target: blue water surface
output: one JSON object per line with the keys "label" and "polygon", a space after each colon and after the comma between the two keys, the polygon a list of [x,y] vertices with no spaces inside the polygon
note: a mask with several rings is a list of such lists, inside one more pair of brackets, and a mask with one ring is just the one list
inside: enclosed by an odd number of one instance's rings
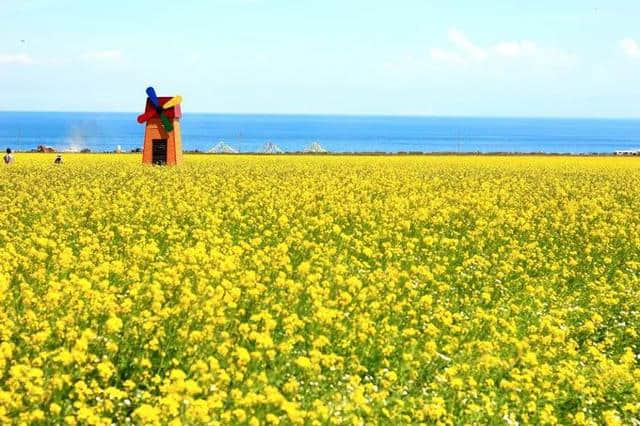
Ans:
{"label": "blue water surface", "polygon": [[[184,150],[207,151],[221,140],[240,152],[259,152],[267,141],[271,141],[285,151],[301,151],[312,142],[316,141],[329,150],[335,152],[493,152],[610,153],[616,150],[640,148],[640,119],[558,119],[534,118],[420,117],[301,115],[264,115],[190,114],[186,113],[181,121]],[[136,121],[137,113],[1,112],[0,117],[0,148],[10,147],[16,150],[28,151],[41,144],[51,146],[61,151],[87,148],[93,151],[113,151],[118,144],[126,151],[141,147],[145,127]]]}

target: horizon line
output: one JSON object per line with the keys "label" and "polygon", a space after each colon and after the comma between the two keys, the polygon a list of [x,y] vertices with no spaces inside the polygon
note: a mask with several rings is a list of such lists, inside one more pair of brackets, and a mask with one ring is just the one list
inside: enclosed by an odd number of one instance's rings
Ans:
{"label": "horizon line", "polygon": [[[289,116],[312,117],[316,116],[335,117],[370,117],[393,118],[446,118],[513,119],[538,119],[581,120],[640,120],[640,116],[567,116],[533,115],[474,115],[464,114],[460,115],[444,114],[398,114],[376,113],[322,113],[270,112],[221,112],[199,111],[192,111],[187,114],[200,115],[223,115],[246,116]],[[139,115],[140,111],[86,110],[20,110],[0,109],[1,113],[68,113],[105,114],[126,114]]]}

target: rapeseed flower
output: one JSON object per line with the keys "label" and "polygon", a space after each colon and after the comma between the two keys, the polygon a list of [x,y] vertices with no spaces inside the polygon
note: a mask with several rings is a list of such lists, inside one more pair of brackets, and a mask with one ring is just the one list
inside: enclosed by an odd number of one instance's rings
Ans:
{"label": "rapeseed flower", "polygon": [[377,423],[500,424],[637,424],[640,413],[640,311],[636,303],[640,284],[640,169],[635,158],[515,157],[341,157],[187,156],[180,168],[144,167],[137,156],[69,155],[64,167],[51,168],[45,155],[25,154],[19,163],[1,170],[3,216],[12,229],[0,230],[0,423],[127,424],[362,424]]}

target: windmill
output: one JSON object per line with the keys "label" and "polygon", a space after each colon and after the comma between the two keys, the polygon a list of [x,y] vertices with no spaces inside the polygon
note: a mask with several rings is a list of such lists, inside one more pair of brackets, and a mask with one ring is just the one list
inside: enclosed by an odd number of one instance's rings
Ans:
{"label": "windmill", "polygon": [[180,105],[182,101],[182,96],[166,97],[158,97],[153,87],[149,87],[145,90],[148,96],[145,108],[145,112],[137,117],[138,123],[146,123],[143,151],[143,163],[150,164],[159,164],[176,165],[182,163],[182,150],[180,126],[179,121],[182,115]]}

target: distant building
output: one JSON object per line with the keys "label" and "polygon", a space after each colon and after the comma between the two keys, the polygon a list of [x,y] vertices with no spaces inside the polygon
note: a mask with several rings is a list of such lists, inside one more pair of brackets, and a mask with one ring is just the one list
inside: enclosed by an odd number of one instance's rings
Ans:
{"label": "distant building", "polygon": [[237,153],[237,150],[236,150],[227,144],[223,141],[219,141],[216,145],[207,151],[209,153]]}
{"label": "distant building", "polygon": [[268,154],[274,154],[283,153],[284,151],[278,146],[269,140],[268,142],[266,142],[261,151],[261,153]]}
{"label": "distant building", "polygon": [[52,147],[44,145],[38,145],[36,151],[39,152],[51,153],[55,152],[55,149]]}
{"label": "distant building", "polygon": [[615,151],[615,155],[622,156],[636,156],[640,155],[640,149],[633,149],[629,150],[619,150]]}
{"label": "distant building", "polygon": [[308,145],[304,150],[304,152],[309,153],[324,153],[328,152],[328,150],[322,146],[319,142],[315,141]]}

